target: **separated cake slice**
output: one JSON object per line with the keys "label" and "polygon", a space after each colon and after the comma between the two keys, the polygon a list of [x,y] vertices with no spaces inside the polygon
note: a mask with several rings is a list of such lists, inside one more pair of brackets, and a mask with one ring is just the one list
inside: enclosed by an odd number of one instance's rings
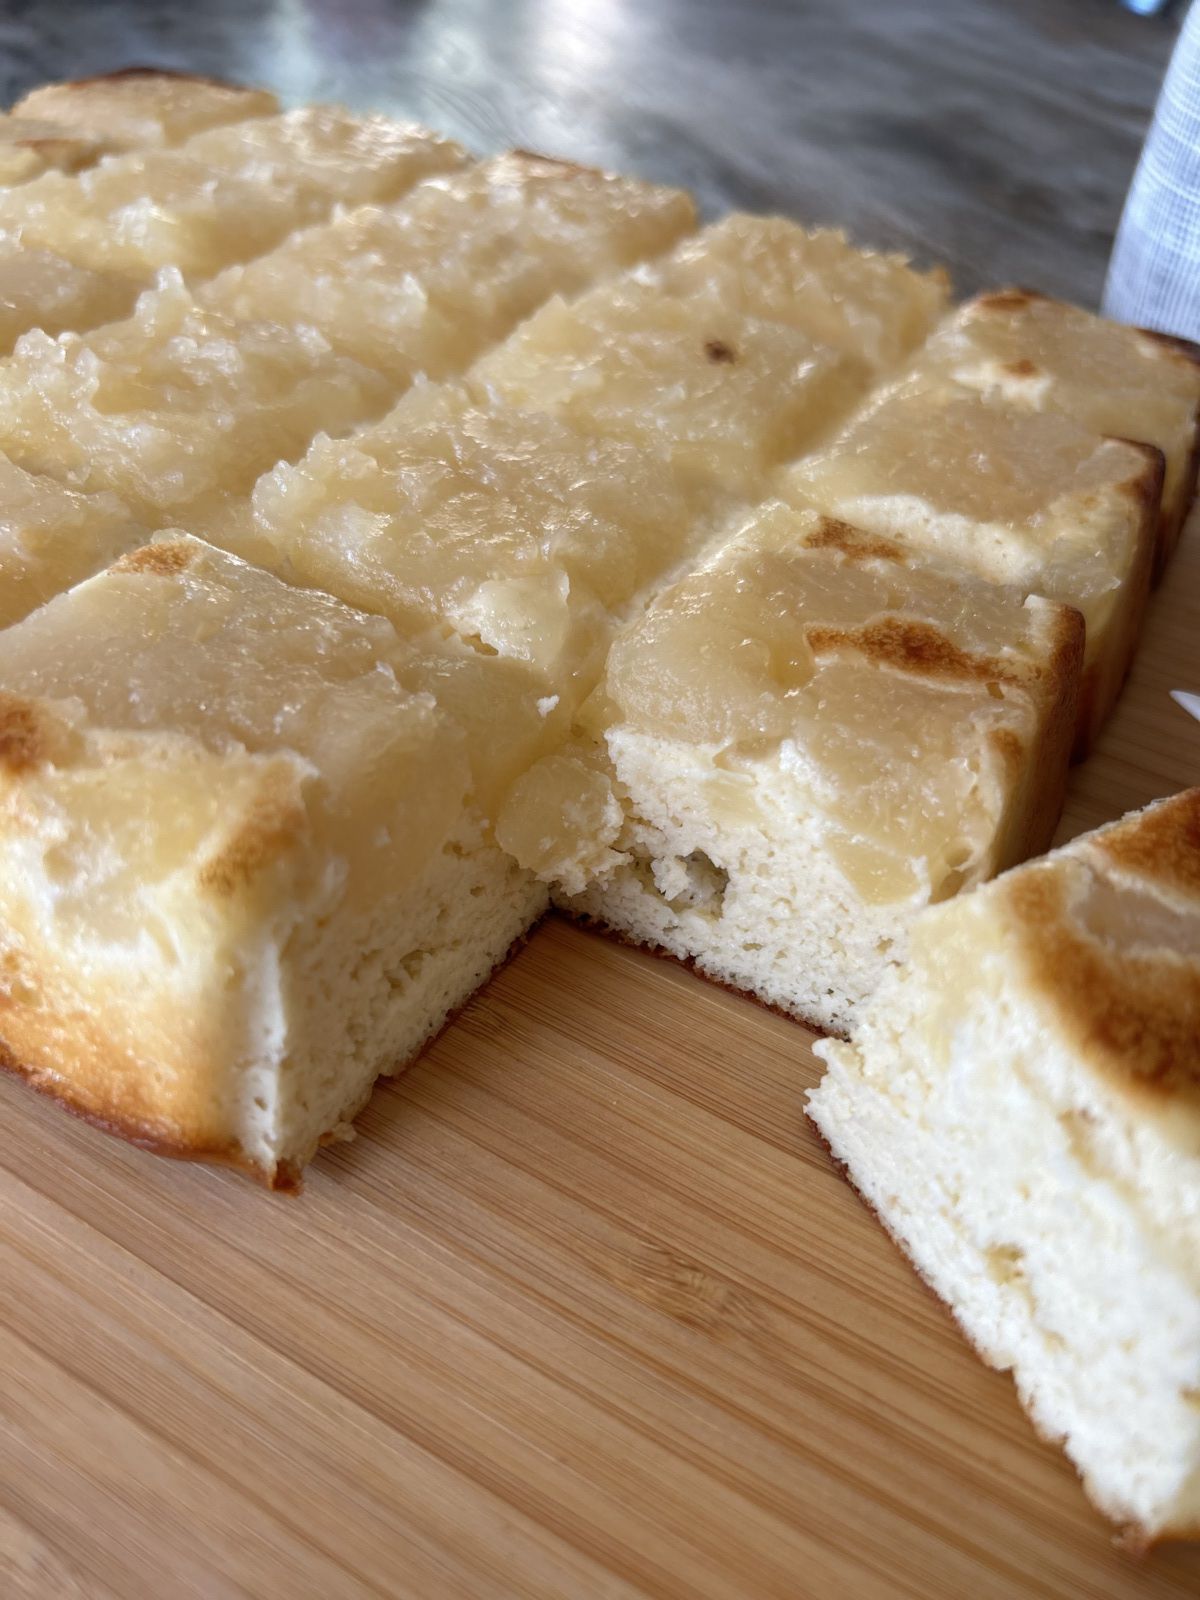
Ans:
{"label": "separated cake slice", "polygon": [[1083,628],[1076,612],[1040,598],[1017,602],[997,587],[925,565],[901,549],[822,517],[777,505],[767,508],[707,564],[668,590],[614,642],[601,688],[580,715],[586,738],[540,764],[515,786],[496,835],[520,862],[559,884],[560,904],[637,942],[664,949],[712,976],[826,1029],[846,1030],[888,966],[903,955],[908,928],[919,909],[977,883],[1049,842],[1063,798]]}
{"label": "separated cake slice", "polygon": [[916,272],[903,256],[858,249],[839,231],[823,229],[809,231],[783,218],[733,214],[675,252],[663,270],[664,287],[679,293],[713,292],[727,307],[794,328],[818,342],[845,351],[866,364],[875,379],[901,362],[927,337],[946,307],[950,284],[944,271]]}
{"label": "separated cake slice", "polygon": [[829,1070],[808,1103],[811,1116],[859,1190],[989,1364],[1012,1372],[1022,1400],[1042,1434],[1062,1443],[1095,1503],[1138,1542],[1200,1533],[1200,790],[1192,789],[1090,835],[921,917],[913,927],[907,964],[886,978],[848,1044],[818,1044]]}
{"label": "separated cake slice", "polygon": [[264,116],[278,111],[278,101],[271,92],[161,68],[129,68],[104,75],[43,85],[29,93],[11,109],[14,115],[52,124],[64,130],[64,137],[100,137],[121,148],[172,146],[207,128]]}
{"label": "separated cake slice", "polygon": [[102,1125],[162,1153],[231,1162],[282,1188],[293,1184],[320,1141],[343,1134],[380,1073],[398,1070],[483,980],[544,906],[545,893],[483,837],[472,809],[464,734],[427,693],[402,687],[398,677],[414,670],[413,654],[388,624],[279,581],[182,535],[143,548],[0,634],[0,1033],[4,1064]]}
{"label": "separated cake slice", "polygon": [[178,522],[201,528],[236,497],[248,493],[259,473],[281,458],[301,454],[318,427],[346,430],[386,408],[392,392],[382,376],[331,350],[316,331],[236,322],[200,307],[175,274],[164,273],[161,288],[143,294],[132,317],[85,335],[64,334],[53,340],[37,332],[25,335],[0,375],[0,448],[20,465],[80,489],[113,491],[151,528]]}
{"label": "separated cake slice", "polygon": [[301,231],[258,260],[222,272],[202,293],[206,302],[239,318],[300,321],[317,328],[332,346],[406,384],[418,370],[439,378],[456,373],[555,293],[574,294],[605,275],[665,250],[695,224],[691,197],[676,191],[518,152],[422,183],[400,205],[358,208],[324,225]]}
{"label": "separated cake slice", "polygon": [[791,469],[783,480],[787,494],[826,513],[956,564],[990,581],[1077,607],[1086,619],[1087,639],[1076,753],[1085,753],[1119,693],[1132,657],[1150,583],[1157,537],[1163,464],[1160,451],[1148,445],[1106,439],[1059,412],[1033,413],[921,369],[872,396],[832,442]]}
{"label": "separated cake slice", "polygon": [[[252,161],[240,170],[223,170],[190,153],[191,145],[169,150],[154,149],[110,157],[75,177],[53,171],[0,194],[0,233],[61,255],[83,267],[121,272],[144,281],[158,268],[172,264],[193,279],[209,277],[226,265],[260,254],[296,228],[325,217],[353,182],[394,194],[428,174],[462,163],[461,149],[437,135],[405,126],[390,147],[376,146],[377,165],[360,172],[354,150],[345,148],[344,128],[289,114],[247,126],[260,129],[260,140],[276,145],[276,171],[269,182],[257,181]],[[235,127],[224,140],[227,158],[241,146],[241,130]]]}
{"label": "separated cake slice", "polygon": [[984,294],[958,308],[937,331],[919,358],[923,370],[944,372],[959,383],[1036,413],[1061,412],[1096,433],[1145,442],[1161,451],[1165,460],[1160,557],[1165,560],[1178,536],[1194,494],[1200,438],[1200,349],[1185,341],[1107,321],[1074,306],[1025,290],[1002,290]]}

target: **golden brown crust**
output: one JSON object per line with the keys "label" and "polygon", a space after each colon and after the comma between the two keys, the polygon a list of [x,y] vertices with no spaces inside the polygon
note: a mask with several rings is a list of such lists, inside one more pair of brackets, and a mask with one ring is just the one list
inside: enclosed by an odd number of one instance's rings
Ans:
{"label": "golden brown crust", "polygon": [[197,547],[184,540],[162,539],[128,552],[121,556],[112,564],[111,571],[117,572],[149,574],[159,576],[174,576],[186,570],[194,564],[199,554]]}
{"label": "golden brown crust", "polygon": [[917,619],[892,615],[851,629],[812,624],[803,630],[814,655],[848,648],[879,664],[921,677],[1016,684],[1026,684],[1036,679],[1044,669],[1032,664],[1024,666],[965,651],[934,625]]}
{"label": "golden brown crust", "polygon": [[1087,839],[1089,847],[1100,852],[1121,869],[1200,900],[1200,791],[1200,787],[1189,789],[1125,818]]}
{"label": "golden brown crust", "polygon": [[[1119,943],[1087,927],[1084,909],[1092,872],[1083,850],[1014,876],[1002,885],[1025,979],[1071,1042],[1072,1051],[1121,1092],[1200,1117],[1200,953],[1146,948],[1131,941]],[[1127,837],[1124,848],[1137,852]]]}
{"label": "golden brown crust", "polygon": [[167,67],[144,65],[133,65],[103,73],[54,83],[45,87],[75,90],[109,82],[136,79],[161,79],[179,82],[191,82],[233,91],[260,92],[242,84],[212,76]]}
{"label": "golden brown crust", "polygon": [[47,759],[48,743],[38,702],[0,690],[0,768],[14,775],[33,769]]}
{"label": "golden brown crust", "polygon": [[308,821],[294,771],[279,773],[273,770],[239,822],[237,829],[224,842],[220,851],[202,864],[198,874],[199,887],[219,898],[229,898],[246,888],[269,862],[280,857],[302,837]]}
{"label": "golden brown crust", "polygon": [[866,532],[838,518],[822,515],[814,528],[805,534],[801,542],[804,547],[811,549],[834,549],[852,560],[880,559],[902,564],[912,561],[913,552],[882,536]]}

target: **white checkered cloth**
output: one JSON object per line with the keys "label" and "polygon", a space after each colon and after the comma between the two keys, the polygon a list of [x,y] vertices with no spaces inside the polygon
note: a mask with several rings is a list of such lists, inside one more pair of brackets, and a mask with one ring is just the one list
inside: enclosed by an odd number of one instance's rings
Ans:
{"label": "white checkered cloth", "polygon": [[1165,79],[1151,126],[1126,204],[1110,263],[1103,308],[1106,316],[1200,341],[1200,0],[1190,6]]}

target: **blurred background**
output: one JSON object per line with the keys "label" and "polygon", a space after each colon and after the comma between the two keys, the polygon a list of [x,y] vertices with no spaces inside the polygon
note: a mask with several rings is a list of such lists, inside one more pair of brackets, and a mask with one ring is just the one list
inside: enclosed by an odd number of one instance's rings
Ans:
{"label": "blurred background", "polygon": [[0,66],[7,101],[46,78],[91,74],[130,64],[167,66],[269,85],[291,102],[323,98],[420,118],[484,152],[515,143],[692,187],[710,214],[732,207],[784,211],[802,221],[843,223],[862,243],[899,247],[949,265],[961,290],[1014,280],[1094,306],[1100,297],[1111,240],[1178,26],[1179,9],[1144,17],[1112,0],[409,0],[136,0],[0,0]]}

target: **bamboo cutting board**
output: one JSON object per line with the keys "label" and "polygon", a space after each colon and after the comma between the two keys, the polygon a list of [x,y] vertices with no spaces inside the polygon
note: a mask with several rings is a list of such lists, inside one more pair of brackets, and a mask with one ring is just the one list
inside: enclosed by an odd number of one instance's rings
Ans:
{"label": "bamboo cutting board", "polygon": [[[8,1080],[0,1088],[4,1135],[0,1168],[0,1596],[7,1600],[221,1600],[225,1597],[608,1600],[636,1596],[883,1600],[1129,1600],[1200,1595],[1200,1547],[1164,1549],[1139,1562],[1117,1550],[1060,1456],[1032,1435],[1006,1378],[983,1369],[841,1178],[801,1115],[801,1090],[817,1078],[806,1031],[673,966],[551,920],[411,1070],[376,1094],[354,1143],[323,1154],[299,1199],[270,1196],[227,1174],[159,1162],[97,1134]],[[1097,755],[1076,774],[1063,837],[1200,778],[1200,729],[1167,699],[1171,687],[1200,688],[1200,525],[1193,527],[1152,609],[1136,674]]]}

